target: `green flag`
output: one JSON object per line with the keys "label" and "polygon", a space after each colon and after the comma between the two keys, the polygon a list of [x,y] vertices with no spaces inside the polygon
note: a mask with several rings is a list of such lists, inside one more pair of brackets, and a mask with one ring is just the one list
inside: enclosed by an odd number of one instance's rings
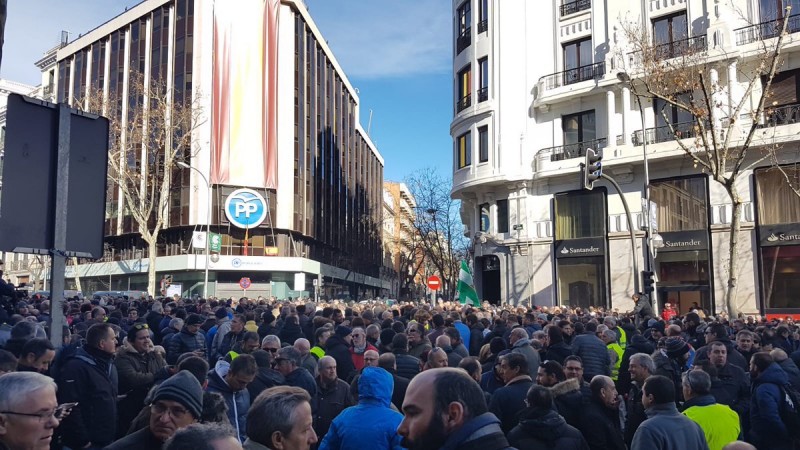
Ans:
{"label": "green flag", "polygon": [[459,279],[457,284],[458,298],[462,304],[468,304],[478,306],[479,302],[477,293],[473,285],[473,278],[468,265],[465,261],[462,260],[459,275]]}

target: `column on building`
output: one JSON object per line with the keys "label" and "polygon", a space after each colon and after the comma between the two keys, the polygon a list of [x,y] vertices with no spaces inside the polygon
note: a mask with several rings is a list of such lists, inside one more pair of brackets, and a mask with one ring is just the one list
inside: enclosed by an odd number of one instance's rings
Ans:
{"label": "column on building", "polygon": [[623,141],[626,145],[631,143],[631,137],[632,129],[630,121],[631,107],[631,96],[630,90],[628,86],[624,86],[622,89],[622,129]]}

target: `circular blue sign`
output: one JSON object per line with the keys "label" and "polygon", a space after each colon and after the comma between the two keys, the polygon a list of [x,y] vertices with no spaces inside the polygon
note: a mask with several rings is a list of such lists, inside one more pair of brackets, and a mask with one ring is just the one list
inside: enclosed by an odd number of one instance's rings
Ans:
{"label": "circular blue sign", "polygon": [[228,196],[225,203],[225,212],[226,216],[232,225],[241,228],[253,228],[257,227],[263,222],[266,217],[267,211],[267,204],[263,197],[257,192],[251,189],[242,188],[235,191]]}

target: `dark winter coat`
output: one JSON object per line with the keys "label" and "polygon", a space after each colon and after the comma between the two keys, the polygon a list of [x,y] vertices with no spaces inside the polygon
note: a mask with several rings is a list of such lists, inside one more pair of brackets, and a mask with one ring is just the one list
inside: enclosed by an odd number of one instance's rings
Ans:
{"label": "dark winter coat", "polygon": [[626,405],[627,411],[626,422],[624,434],[625,443],[630,446],[637,428],[648,418],[642,403],[642,388],[632,381]]}
{"label": "dark winter coat", "polygon": [[655,404],[646,410],[648,419],[641,424],[636,431],[631,446],[631,450],[648,450],[652,449],[665,450],[708,450],[708,444],[703,430],[698,424],[679,412],[673,402],[662,404]]}
{"label": "dark winter coat", "polygon": [[[725,345],[727,350],[727,363],[732,364],[737,366],[746,372],[749,371],[749,361],[746,361],[744,357],[736,350],[734,344],[729,340],[726,339],[722,341]],[[708,352],[710,351],[710,345],[707,345],[700,348],[696,351],[694,361],[697,363],[708,360],[709,358]]]}
{"label": "dark winter coat", "polygon": [[394,353],[396,358],[397,375],[410,380],[420,372],[420,360],[404,351],[396,349]]}
{"label": "dark winter coat", "polygon": [[155,345],[161,345],[161,329],[160,324],[163,318],[164,318],[163,314],[159,313],[155,311],[149,311],[145,317],[145,320],[153,334],[154,334],[153,341]]}
{"label": "dark winter coat", "polygon": [[478,356],[483,343],[484,336],[483,335],[484,327],[482,323],[478,322],[476,324],[471,326],[470,329],[469,348],[468,348],[470,356]]}
{"label": "dark winter coat", "polygon": [[509,384],[495,391],[489,405],[489,412],[493,413],[501,422],[501,427],[504,433],[508,433],[512,429],[518,424],[517,414],[526,407],[525,402],[528,390],[534,384],[529,376],[519,376],[516,380],[512,380]]}
{"label": "dark winter coat", "polygon": [[250,394],[250,398],[253,399],[257,398],[260,393],[267,389],[272,387],[286,385],[286,381],[283,375],[279,372],[270,368],[259,368],[256,378],[246,387]]}
{"label": "dark winter coat", "polygon": [[517,448],[529,450],[547,450],[551,449],[566,450],[589,450],[588,445],[580,432],[575,428],[567,424],[565,420],[555,411],[537,408],[527,408],[520,413],[520,423],[512,429],[508,436],[509,443]]}
{"label": "dark winter coat", "polygon": [[515,342],[511,349],[511,353],[516,353],[524,355],[528,364],[529,374],[533,374],[537,373],[540,362],[540,356],[537,350],[532,347],[529,339],[523,338]]}
{"label": "dark winter coat", "polygon": [[558,412],[566,421],[570,425],[577,428],[580,426],[580,414],[584,405],[588,400],[588,393],[582,392],[582,381],[576,378],[572,378],[556,384],[550,389],[553,395],[555,408]]}
{"label": "dark winter coat", "polygon": [[185,328],[184,328],[170,339],[166,349],[167,355],[167,362],[170,364],[176,364],[179,357],[183,354],[189,352],[193,352],[197,350],[206,350],[206,343],[204,335],[200,332],[192,334]]}
{"label": "dark winter coat", "polygon": [[500,426],[500,420],[491,413],[485,413],[472,419],[466,423],[459,429],[450,435],[440,450],[515,450],[509,444]]}
{"label": "dark winter coat", "polygon": [[545,360],[552,360],[557,362],[563,366],[564,365],[564,361],[567,357],[572,355],[572,347],[562,341],[548,346],[546,350]]}
{"label": "dark winter coat", "polygon": [[289,345],[293,345],[296,340],[302,338],[306,338],[304,333],[299,324],[292,322],[285,322],[283,327],[279,332],[278,336],[282,342],[288,343]]}
{"label": "dark winter coat", "polygon": [[246,439],[246,420],[251,401],[249,391],[246,389],[240,391],[234,392],[216,370],[212,369],[209,374],[207,391],[212,392],[216,392],[222,395],[228,408],[227,415],[232,426],[237,433],[241,443]]}
{"label": "dark winter coat", "polygon": [[312,412],[314,410],[313,427],[318,436],[324,437],[328,431],[333,420],[336,417],[346,408],[353,405],[355,403],[350,394],[350,386],[345,382],[338,378],[331,386],[324,386],[317,377],[316,383],[317,385],[317,394],[312,399]]}
{"label": "dark winter coat", "polygon": [[298,367],[286,376],[286,385],[301,388],[307,391],[312,398],[316,395],[316,383],[313,377],[306,368]]}
{"label": "dark winter coat", "polygon": [[130,450],[153,449],[161,448],[163,442],[157,439],[151,432],[148,426],[118,440],[104,449],[105,450]]}
{"label": "dark winter coat", "polygon": [[638,302],[637,301],[633,311],[635,320],[635,324],[637,328],[644,328],[643,324],[645,327],[649,320],[650,319],[655,317],[650,301],[649,296],[643,295]]}
{"label": "dark winter coat", "polygon": [[789,358],[782,361],[777,362],[784,371],[786,372],[789,379],[789,383],[796,389],[800,389],[800,370],[796,364]]}
{"label": "dark winter coat", "polygon": [[144,401],[150,389],[154,384],[157,373],[161,372],[162,377],[166,375],[165,362],[157,352],[150,352],[142,354],[129,347],[119,350],[115,362],[118,374],[118,381],[119,393],[126,397],[118,402],[119,413],[118,422],[118,437],[121,436],[144,405]]}
{"label": "dark winter coat", "polygon": [[356,370],[351,357],[348,344],[339,335],[331,335],[326,342],[325,347],[326,356],[331,356],[337,361],[337,377],[346,382],[350,382],[356,373]]}
{"label": "dark winter coat", "polygon": [[747,440],[760,449],[780,450],[792,448],[787,429],[780,415],[780,408],[784,399],[781,387],[788,383],[788,376],[776,363],[772,363],[767,369],[756,378],[752,380],[752,391],[750,407],[750,430]]}
{"label": "dark winter coat", "polygon": [[631,385],[631,376],[629,370],[630,358],[633,354],[640,353],[644,353],[650,355],[655,351],[655,346],[641,334],[628,333],[628,341],[620,365],[618,382],[617,385],[619,392],[629,392]]}
{"label": "dark winter coat", "polygon": [[223,337],[219,346],[217,349],[217,358],[224,358],[235,346],[243,341],[246,330],[242,329],[238,334],[233,333],[235,332],[230,331]]}
{"label": "dark winter coat", "polygon": [[717,376],[718,382],[716,387],[712,381],[713,392],[715,390],[715,398],[717,402],[728,406],[739,414],[745,414],[749,406],[751,385],[749,374],[734,365],[728,363],[724,366],[717,369]]}
{"label": "dark winter coat", "polygon": [[[258,327],[257,331],[261,340],[268,335],[277,335],[278,330],[272,323],[268,324],[267,323],[263,323]],[[314,340],[308,340],[311,342]]]}
{"label": "dark winter coat", "polygon": [[573,354],[579,356],[583,362],[584,372],[584,379],[589,382],[595,375],[603,375],[610,376],[610,357],[607,349],[604,343],[592,332],[586,332],[574,338],[572,345]]}
{"label": "dark winter coat", "polygon": [[79,348],[72,357],[65,362],[59,373],[57,397],[60,403],[78,402],[78,404],[62,422],[59,428],[63,443],[70,448],[81,448],[91,442],[93,446],[103,447],[113,442],[116,436],[118,381],[118,374],[112,357],[97,349],[89,349]]}
{"label": "dark winter coat", "polygon": [[672,380],[675,387],[676,397],[676,403],[683,400],[682,389],[682,370],[677,361],[667,356],[665,351],[662,349],[656,351],[652,356],[654,362],[656,367],[656,372],[652,375],[659,375],[664,376]]}
{"label": "dark winter coat", "polygon": [[432,349],[431,343],[426,337],[416,344],[409,343],[409,349],[408,353],[413,356],[419,359],[421,358],[423,353]]}
{"label": "dark winter coat", "polygon": [[592,450],[626,450],[626,447],[621,429],[618,410],[609,408],[594,398],[585,404],[581,414],[580,425],[578,428],[581,432]]}
{"label": "dark winter coat", "polygon": [[482,373],[480,384],[482,390],[488,394],[492,394],[496,391],[504,386],[503,380],[499,379],[496,373],[492,367],[489,371]]}

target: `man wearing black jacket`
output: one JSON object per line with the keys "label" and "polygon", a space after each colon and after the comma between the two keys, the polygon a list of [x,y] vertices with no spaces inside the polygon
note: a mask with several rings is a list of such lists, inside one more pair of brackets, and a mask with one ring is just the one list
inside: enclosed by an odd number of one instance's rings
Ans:
{"label": "man wearing black jacket", "polygon": [[355,404],[350,393],[350,386],[345,382],[337,377],[336,371],[337,367],[336,360],[329,356],[325,356],[320,359],[318,364],[319,374],[316,380],[317,388],[316,394],[312,399],[313,427],[318,437],[326,435],[334,418],[346,408]]}
{"label": "man wearing black jacket", "polygon": [[346,326],[340,325],[336,328],[334,335],[329,337],[325,344],[325,351],[326,355],[331,356],[337,361],[337,377],[347,382],[351,381],[356,374],[356,370],[349,349],[350,344],[352,340],[351,334],[352,330]]}
{"label": "man wearing black jacket", "polygon": [[114,441],[117,421],[117,388],[118,378],[114,358],[118,339],[110,325],[103,323],[92,325],[87,332],[86,345],[78,349],[74,355],[64,363],[57,381],[59,387],[58,394],[59,403],[79,403],[65,419],[59,429],[63,437],[63,443],[72,449],[87,448],[102,448]]}

